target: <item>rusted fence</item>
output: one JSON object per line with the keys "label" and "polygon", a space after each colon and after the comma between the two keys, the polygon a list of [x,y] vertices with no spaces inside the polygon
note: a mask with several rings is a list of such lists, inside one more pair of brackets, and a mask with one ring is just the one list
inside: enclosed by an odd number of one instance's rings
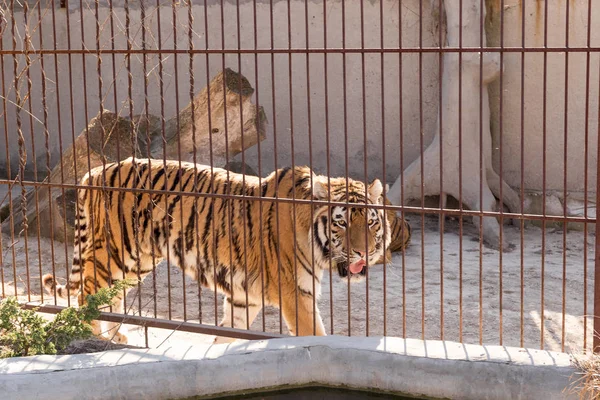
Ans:
{"label": "rusted fence", "polygon": [[[77,188],[97,192],[161,196],[170,201],[228,201],[261,214],[259,227],[247,223],[251,213],[234,218],[223,212],[228,232],[243,228],[240,254],[265,261],[269,251],[245,248],[252,235],[265,235],[263,210],[310,209],[310,224],[319,208],[349,207],[348,200],[284,197],[243,189],[238,192],[185,191],[181,181],[176,187],[112,188],[119,184],[81,185],[80,178],[92,168],[134,156],[193,162],[244,174],[242,188],[254,181],[259,188],[277,168],[307,165],[322,177],[349,177],[368,183],[377,177],[388,190],[389,204],[369,204],[368,209],[399,212],[411,225],[412,239],[405,249],[398,230],[383,228],[401,250],[381,264],[369,265],[363,283],[340,280],[333,259],[321,278],[312,273],[312,310],[320,309],[326,334],[395,336],[520,346],[565,351],[589,350],[598,346],[600,291],[596,289],[599,242],[595,232],[598,175],[597,154],[600,79],[599,6],[590,1],[540,2],[493,0],[344,2],[273,1],[239,0],[168,2],[71,1],[64,4],[53,1],[2,2],[0,54],[3,146],[0,162],[5,171],[0,180],[2,230],[0,260],[1,297],[18,296],[24,306],[53,314],[75,302],[44,294],[42,277],[48,273],[64,284],[72,266]],[[221,327],[216,278],[205,283],[186,275],[173,264],[171,249],[126,300],[124,313],[103,313],[103,321],[143,326],[146,346],[150,327],[242,338],[275,337],[288,334],[281,305],[286,294],[279,288],[279,306],[264,308],[252,325],[246,303],[245,326]],[[297,245],[300,219],[292,227],[272,233]],[[248,278],[249,260],[236,260]],[[119,213],[106,202],[106,214]],[[184,225],[182,205],[179,220],[171,223]],[[294,258],[292,271],[303,268]]]}

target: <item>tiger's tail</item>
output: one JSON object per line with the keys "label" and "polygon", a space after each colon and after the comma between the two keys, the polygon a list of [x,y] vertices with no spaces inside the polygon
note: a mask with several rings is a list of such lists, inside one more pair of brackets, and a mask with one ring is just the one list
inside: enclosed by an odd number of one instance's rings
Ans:
{"label": "tiger's tail", "polygon": [[69,296],[73,296],[77,295],[81,287],[81,281],[79,280],[75,281],[71,280],[65,285],[59,285],[52,274],[45,274],[42,279],[43,286],[45,290],[48,294],[53,295],[55,292],[57,296],[66,300]]}

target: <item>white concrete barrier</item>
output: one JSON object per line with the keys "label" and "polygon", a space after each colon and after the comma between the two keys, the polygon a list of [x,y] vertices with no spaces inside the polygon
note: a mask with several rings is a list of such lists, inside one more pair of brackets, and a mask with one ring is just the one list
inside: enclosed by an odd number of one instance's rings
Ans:
{"label": "white concrete barrier", "polygon": [[100,353],[60,356],[38,356],[0,360],[0,400],[53,399],[177,399],[189,397],[284,386],[323,385],[376,390],[433,398],[468,399],[561,399],[578,397],[568,393],[568,387],[575,371],[567,354],[498,346],[480,346],[448,342],[378,337],[356,338],[331,336],[276,339],[261,341],[241,341],[232,344],[109,351]]}

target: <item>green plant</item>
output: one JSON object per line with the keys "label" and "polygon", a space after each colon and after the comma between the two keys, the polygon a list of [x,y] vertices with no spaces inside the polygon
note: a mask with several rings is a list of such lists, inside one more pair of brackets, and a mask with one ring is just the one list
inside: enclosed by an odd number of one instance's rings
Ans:
{"label": "green plant", "polygon": [[85,305],[79,308],[68,307],[58,313],[52,321],[48,321],[36,313],[37,309],[29,310],[22,309],[14,297],[4,299],[0,303],[0,358],[46,354],[56,354],[66,348],[73,340],[89,338],[92,334],[90,322],[100,317],[100,308],[111,304],[113,298],[126,288],[133,286],[136,283],[128,280],[113,281],[113,286],[109,288],[102,288],[95,294],[87,296],[87,301]]}

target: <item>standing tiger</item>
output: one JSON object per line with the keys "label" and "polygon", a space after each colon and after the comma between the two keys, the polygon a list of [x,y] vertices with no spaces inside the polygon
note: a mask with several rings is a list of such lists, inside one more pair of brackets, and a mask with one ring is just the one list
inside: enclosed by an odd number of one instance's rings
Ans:
{"label": "standing tiger", "polygon": [[[315,175],[308,167],[282,168],[261,180],[257,177],[238,174],[218,168],[185,162],[131,158],[92,169],[81,181],[82,186],[99,186],[133,189],[136,191],[87,189],[79,189],[73,262],[68,288],[74,296],[79,291],[78,301],[81,306],[89,294],[109,285],[110,280],[146,276],[160,260],[167,258],[205,286],[225,294],[224,317],[219,326],[245,328],[252,323],[264,304],[280,307],[291,335],[326,335],[318,307],[313,313],[313,302],[319,298],[323,270],[333,266],[343,279],[360,280],[366,273],[366,267],[380,261],[390,244],[390,224],[384,210],[352,206],[352,204],[384,204],[382,183],[376,179],[368,185],[356,180]],[[213,196],[218,194],[308,200],[319,200],[350,203],[350,207],[320,204],[246,200],[240,198]],[[52,274],[43,277],[45,290],[67,298],[66,286],[57,285]],[[109,323],[116,342],[126,342],[126,336],[118,331],[117,323]],[[122,311],[123,297],[114,299],[113,310]],[[96,335],[101,334],[100,321],[94,321],[92,327]]]}

